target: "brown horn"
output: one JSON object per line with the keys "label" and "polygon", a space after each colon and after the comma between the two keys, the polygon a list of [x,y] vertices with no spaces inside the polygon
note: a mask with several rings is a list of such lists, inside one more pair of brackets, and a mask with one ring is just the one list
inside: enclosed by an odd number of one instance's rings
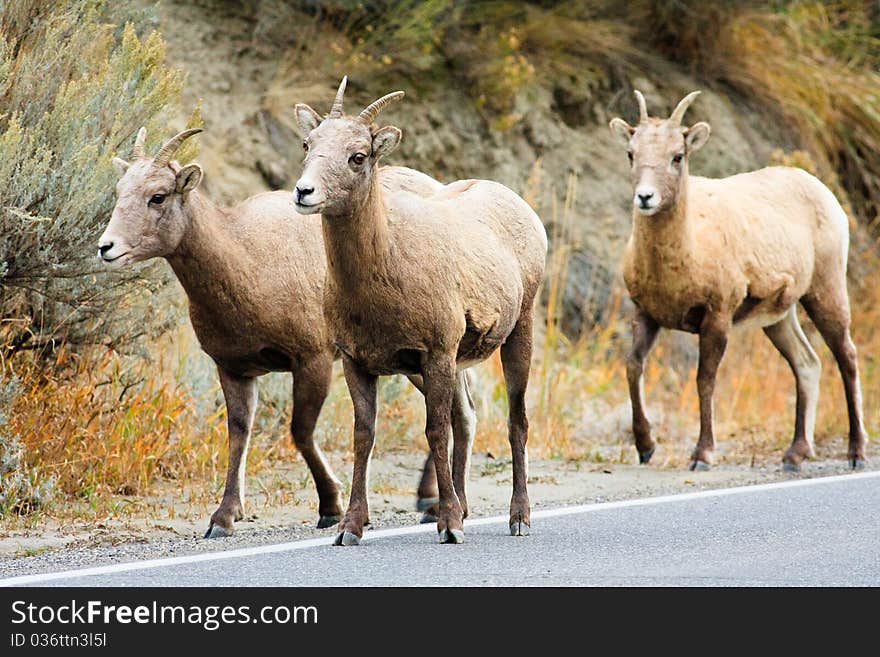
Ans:
{"label": "brown horn", "polygon": [[328,118],[338,118],[342,116],[343,106],[343,98],[347,83],[347,76],[344,76],[340,84],[329,114]]}
{"label": "brown horn", "polygon": [[372,124],[383,109],[392,102],[401,99],[405,95],[403,91],[397,91],[385,95],[372,103],[361,111],[358,118],[363,122],[368,125]]}
{"label": "brown horn", "polygon": [[194,135],[202,132],[202,129],[188,129],[178,134],[165,143],[154,158],[154,164],[158,166],[163,166],[167,165],[173,155],[180,147],[185,140]]}
{"label": "brown horn", "polygon": [[669,121],[677,126],[681,124],[684,115],[689,106],[701,92],[699,91],[694,91],[683,98],[669,117]]}
{"label": "brown horn", "polygon": [[642,123],[648,121],[648,114],[646,105],[646,101],[642,93],[638,90],[634,90],[635,95],[639,106],[640,116],[639,122]]}

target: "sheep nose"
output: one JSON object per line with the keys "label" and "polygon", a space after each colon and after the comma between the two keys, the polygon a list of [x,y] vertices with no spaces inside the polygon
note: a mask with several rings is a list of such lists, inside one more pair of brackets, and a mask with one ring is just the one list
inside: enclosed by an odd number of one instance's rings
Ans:
{"label": "sheep nose", "polygon": [[107,252],[113,248],[114,244],[112,241],[108,243],[100,244],[99,247],[99,253],[100,257],[104,258]]}
{"label": "sheep nose", "polygon": [[311,194],[315,191],[313,186],[303,185],[305,186],[296,185],[295,189],[297,197],[297,200],[300,200],[307,196]]}
{"label": "sheep nose", "polygon": [[655,195],[652,191],[647,193],[638,193],[637,195],[639,199],[642,206],[646,206],[648,201]]}

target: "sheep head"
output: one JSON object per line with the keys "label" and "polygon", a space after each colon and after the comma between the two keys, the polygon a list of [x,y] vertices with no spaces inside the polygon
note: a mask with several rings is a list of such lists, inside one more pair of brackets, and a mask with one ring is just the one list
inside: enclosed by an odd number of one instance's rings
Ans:
{"label": "sheep head", "polygon": [[636,89],[635,94],[639,105],[640,113],[639,125],[633,127],[621,118],[613,118],[609,125],[612,132],[626,142],[634,191],[633,204],[635,211],[647,217],[674,207],[688,173],[688,156],[703,146],[710,136],[710,126],[704,122],[699,122],[689,127],[682,127],[682,119],[687,109],[701,92],[695,90],[681,100],[668,119],[653,118],[648,115],[645,97]]}
{"label": "sheep head", "polygon": [[388,94],[370,104],[356,116],[343,114],[343,98],[348,77],[342,79],[328,116],[322,117],[308,105],[296,104],[295,112],[304,138],[303,143],[305,157],[302,175],[297,182],[293,193],[296,210],[302,214],[324,213],[330,215],[346,214],[368,197],[373,174],[380,159],[394,150],[401,140],[402,132],[394,126],[377,127],[374,122],[384,107],[404,96],[404,92],[399,91]]}
{"label": "sheep head", "polygon": [[132,153],[134,158],[130,163],[117,157],[112,160],[122,176],[116,186],[116,203],[108,225],[99,240],[99,258],[108,265],[117,267],[159,256],[168,256],[174,252],[188,227],[188,219],[183,210],[183,204],[187,195],[198,186],[202,178],[202,169],[195,163],[183,167],[171,158],[185,140],[202,131],[198,129],[185,130],[168,140],[152,158],[144,153],[146,130],[142,127],[138,133]]}

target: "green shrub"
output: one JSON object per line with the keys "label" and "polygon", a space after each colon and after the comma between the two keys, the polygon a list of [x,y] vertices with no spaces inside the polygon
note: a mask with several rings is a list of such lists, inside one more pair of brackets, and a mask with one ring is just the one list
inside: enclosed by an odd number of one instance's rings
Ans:
{"label": "green shrub", "polygon": [[113,208],[117,174],[111,164],[112,155],[128,156],[138,127],[145,125],[156,142],[166,135],[169,110],[175,106],[185,77],[165,65],[165,43],[156,31],[140,38],[132,24],[119,27],[108,19],[106,0],[29,0],[0,4],[0,207],[0,358],[4,363],[19,350],[50,354],[62,341],[73,347],[101,342],[117,349],[147,331],[159,331],[170,317],[154,309],[156,292],[167,280],[167,275],[134,271],[111,272],[102,268],[96,257],[97,243]]}

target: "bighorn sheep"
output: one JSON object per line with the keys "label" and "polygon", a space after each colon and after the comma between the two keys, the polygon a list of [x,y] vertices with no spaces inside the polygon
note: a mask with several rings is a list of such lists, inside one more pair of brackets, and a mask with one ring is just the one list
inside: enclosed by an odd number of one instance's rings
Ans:
{"label": "bighorn sheep", "polygon": [[344,78],[326,119],[305,104],[296,105],[296,115],[304,135],[305,165],[294,191],[295,206],[301,214],[321,213],[328,264],[325,311],[343,354],[344,371],[355,408],[355,458],[350,503],[335,541],[338,546],[358,544],[368,515],[367,472],[374,439],[377,376],[400,372],[422,376],[426,401],[426,436],[434,458],[439,490],[438,530],[441,543],[461,543],[466,512],[467,448],[454,436],[452,476],[448,456],[448,427],[457,369],[482,361],[500,347],[509,403],[509,436],[513,459],[513,490],[509,525],[513,535],[528,534],[530,520],[527,481],[525,396],[532,348],[532,310],[545,265],[547,238],[541,221],[525,201],[501,184],[480,180],[455,181],[429,198],[381,187],[377,173],[378,160],[393,151],[403,135],[397,127],[375,127],[376,116],[387,104],[404,96],[402,91],[389,94],[372,103],[357,116],[343,115],[342,102],[346,82]]}
{"label": "bighorn sheep", "polygon": [[[270,371],[287,371],[293,374],[292,438],[314,477],[319,497],[319,528],[334,526],[342,516],[340,485],[313,439],[313,431],[330,385],[332,364],[338,354],[322,311],[326,266],[319,216],[298,217],[288,192],[261,193],[232,208],[217,208],[198,187],[203,175],[198,163],[182,167],[170,159],[185,139],[201,131],[188,129],[169,140],[153,158],[144,153],[145,129],[138,131],[131,164],[115,157],[114,162],[122,176],[116,187],[117,200],[111,219],[99,242],[99,257],[111,267],[163,256],[168,261],[188,296],[191,322],[201,346],[216,363],[227,408],[229,443],[228,473],[222,502],[211,518],[206,538],[232,534],[234,521],[243,517],[246,456],[257,402],[256,378]],[[401,167],[388,167],[381,170],[382,186],[428,195],[444,187],[427,175]],[[453,432],[469,443],[475,429],[475,416],[463,372],[461,388],[453,407]],[[437,497],[433,465],[429,455],[419,488],[419,510],[430,510]]]}
{"label": "bighorn sheep", "polygon": [[784,468],[798,470],[803,460],[814,456],[813,438],[821,363],[799,325],[795,303],[801,303],[836,358],[845,388],[849,418],[849,461],[853,468],[864,466],[867,435],[863,425],[856,351],[850,336],[850,312],[846,281],[849,234],[846,214],[830,190],[813,176],[797,168],[771,167],[718,180],[688,175],[688,156],[706,143],[711,129],[704,121],[682,128],[682,117],[699,92],[686,95],[667,120],[648,117],[644,95],[636,91],[641,116],[636,128],[615,117],[609,127],[627,143],[634,191],[633,228],[623,259],[623,277],[636,308],[633,324],[633,345],[626,364],[633,415],[633,431],[641,463],[648,462],[656,446],[644,411],[643,364],[661,327],[699,334],[698,392],[700,403],[700,434],[689,468],[708,469],[714,445],[712,421],[714,381],[732,326],[760,326],[791,367],[796,380],[796,418],[793,442],[783,457]]}

